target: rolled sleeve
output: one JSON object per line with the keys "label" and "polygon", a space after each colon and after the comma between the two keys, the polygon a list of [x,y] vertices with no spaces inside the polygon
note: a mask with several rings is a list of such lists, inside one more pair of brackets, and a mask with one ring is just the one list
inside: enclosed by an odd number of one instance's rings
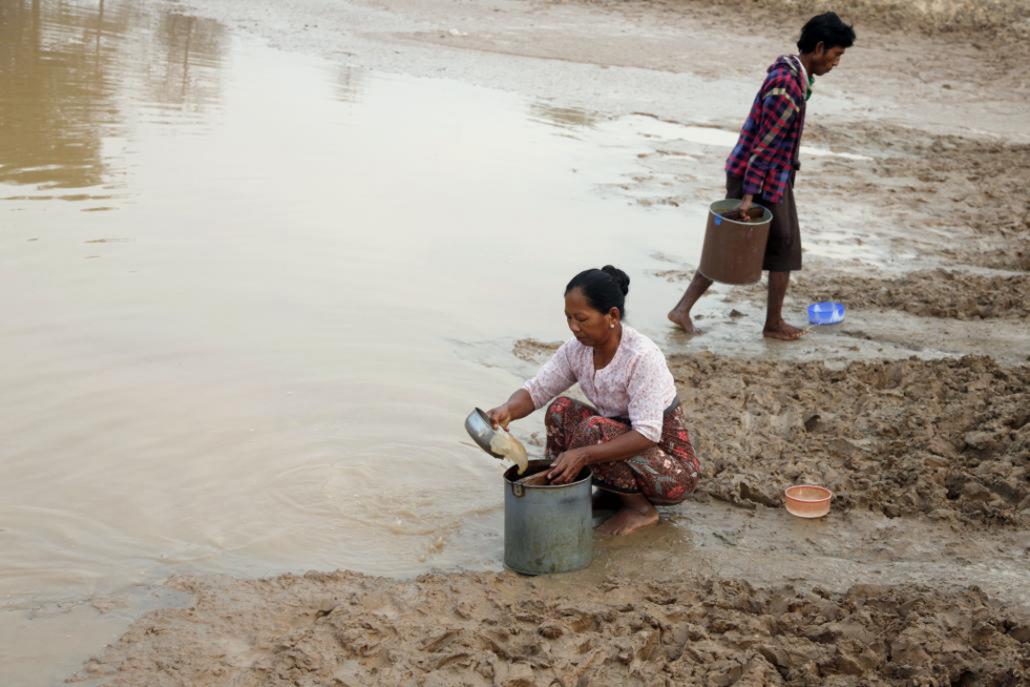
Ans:
{"label": "rolled sleeve", "polygon": [[535,409],[540,409],[556,396],[571,387],[577,380],[569,359],[569,351],[571,341],[562,345],[540,370],[536,376],[526,382],[523,387],[530,394]]}
{"label": "rolled sleeve", "polygon": [[630,377],[628,387],[629,401],[628,410],[632,428],[650,441],[657,443],[661,440],[664,422],[664,411],[675,395],[675,383],[662,354],[657,350],[654,353],[643,357],[638,361]]}

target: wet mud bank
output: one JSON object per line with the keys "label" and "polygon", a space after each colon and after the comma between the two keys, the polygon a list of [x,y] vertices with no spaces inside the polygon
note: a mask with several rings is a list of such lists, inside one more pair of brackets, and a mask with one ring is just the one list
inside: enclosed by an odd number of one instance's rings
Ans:
{"label": "wet mud bank", "polygon": [[[1025,2],[979,4],[956,25],[955,13],[971,4],[861,1],[850,8],[865,41],[842,70],[820,86],[804,141],[823,154],[805,156],[797,190],[808,256],[788,298],[831,296],[848,302],[853,334],[801,355],[787,345],[762,345],[759,325],[719,355],[695,352],[693,341],[670,333],[666,348],[705,474],[693,500],[663,512],[664,523],[622,543],[599,543],[593,567],[580,573],[533,580],[506,573],[439,572],[403,581],[343,571],[252,579],[176,575],[167,585],[194,598],[189,608],[153,610],[83,666],[71,682],[94,685],[578,685],[1015,685],[1030,681],[1030,608],[1026,604],[1030,451],[1030,366],[984,343],[978,323],[1016,329],[1026,321],[1029,154],[1026,144],[1002,139],[1001,131],[1026,141],[1026,127],[1009,109],[1023,104],[1022,41],[1001,52],[978,47],[1000,25],[1022,34]],[[565,136],[585,137],[606,123],[629,138],[625,162],[597,184],[640,213],[683,213],[721,196],[726,145],[690,139],[690,127],[705,124],[733,138],[766,61],[735,67],[740,9],[747,8],[749,22],[775,20],[791,32],[824,2],[727,1],[703,8],[695,2],[490,2],[469,6],[434,0],[418,3],[263,3],[226,0],[197,7],[283,47],[322,54],[342,65],[343,91],[356,103],[365,97],[351,86],[371,70],[482,83],[524,94],[531,117],[546,111]],[[873,321],[862,322],[864,305],[886,310],[896,343],[923,344],[914,329],[927,325],[973,334],[975,356],[850,362],[844,349],[883,358]],[[829,519],[793,521],[782,510],[782,488],[794,482],[820,482],[837,492]],[[507,351],[505,338],[492,373],[534,367],[556,348],[545,329]],[[728,321],[754,324],[763,288],[731,291]],[[412,519],[468,497],[471,479],[455,490],[414,502]],[[773,57],[792,41],[755,35],[746,50]],[[652,245],[678,267],[692,268],[674,245]],[[372,467],[330,481],[327,494],[374,472]],[[483,513],[443,514],[444,520],[477,521]],[[985,111],[976,131],[967,127],[972,109]],[[694,109],[701,83],[710,109]],[[873,34],[867,25],[914,32]],[[660,274],[673,281],[691,273],[681,269]],[[643,127],[640,119],[654,119],[671,127]]]}
{"label": "wet mud bank", "polygon": [[881,235],[889,239],[890,251],[905,255],[933,256],[942,264],[963,264],[1015,271],[1028,270],[1026,244],[1030,234],[1030,200],[1022,190],[1030,172],[1030,146],[989,138],[934,135],[904,127],[869,123],[834,127],[816,124],[806,131],[811,141],[822,141],[831,148],[854,151],[869,157],[865,160],[838,160],[826,158],[811,161],[799,177],[800,187],[811,189],[810,199],[832,198],[839,206],[864,201],[877,207],[876,215],[868,215],[862,230],[873,236]]}
{"label": "wet mud bank", "polygon": [[[931,37],[969,40],[978,45],[986,32],[1004,29],[1020,36],[1030,35],[1030,3],[1025,0],[985,0],[978,2],[963,0],[855,0],[844,5],[830,0],[721,0],[702,2],[694,0],[573,0],[581,4],[632,14],[655,13],[666,14],[744,12],[755,22],[796,22],[825,11],[838,11],[859,28],[873,28],[879,31],[903,31]],[[548,4],[559,4],[564,0],[544,0]]]}
{"label": "wet mud bank", "polygon": [[[750,360],[703,352],[668,356],[692,437],[702,459],[703,478],[698,493],[748,508],[783,505],[783,488],[796,483],[822,484],[835,492],[833,509],[867,509],[890,517],[916,516],[964,527],[1030,525],[1030,365],[1004,366],[987,356],[845,362]],[[558,343],[523,339],[513,346],[513,354],[539,364],[557,349]]]}
{"label": "wet mud bank", "polygon": [[780,505],[783,487],[797,483],[819,483],[835,491],[834,508],[867,508],[890,516],[917,515],[970,527],[1027,526],[1030,501],[1030,365],[1005,370],[986,356],[927,361],[857,362],[837,370],[818,362],[799,363],[737,360],[704,354],[672,357],[671,366],[687,402],[684,407],[703,459],[704,478],[699,489],[713,497],[743,505]]}
{"label": "wet mud bank", "polygon": [[[980,320],[993,319],[1026,320],[1030,315],[1030,275],[989,275],[945,269],[922,270],[891,277],[870,271],[862,275],[840,271],[829,272],[813,268],[792,278],[789,294],[793,301],[804,303],[831,300],[845,303],[852,314],[873,308],[906,312],[917,316],[963,320]],[[655,275],[672,282],[687,284],[693,278],[694,270],[658,270]],[[756,301],[765,301],[767,287],[763,283],[739,291]]]}
{"label": "wet mud bank", "polygon": [[[852,315],[874,308],[906,312],[917,316],[963,320],[983,320],[990,319],[1025,320],[1030,316],[1030,274],[989,275],[948,269],[921,270],[890,276],[871,270],[861,275],[841,270],[825,271],[817,268],[792,277],[789,292],[790,300],[800,303],[829,300],[843,302]],[[696,272],[689,269],[666,269],[656,271],[655,275],[670,282],[688,284]],[[763,282],[756,285],[743,287],[734,293],[757,302],[766,300],[767,285]]]}
{"label": "wet mud bank", "polygon": [[[898,270],[973,267],[1024,273],[1030,266],[1026,243],[1030,240],[1030,200],[1022,190],[1030,172],[1030,146],[980,137],[943,136],[885,123],[828,122],[815,119],[806,125],[805,141],[833,154],[805,155],[795,185],[806,253],[804,273],[810,270],[810,252],[835,261],[832,267]],[[685,144],[672,137],[657,139],[637,162],[644,171],[619,187],[632,202],[646,207],[696,204],[723,196],[720,171],[726,149]],[[710,172],[703,180],[697,175],[698,164]],[[701,192],[687,192],[702,182]]]}
{"label": "wet mud bank", "polygon": [[742,581],[695,578],[632,582],[611,575],[597,581],[587,573],[535,580],[511,574],[424,575],[409,583],[339,572],[247,581],[224,578],[176,578],[171,586],[197,595],[193,608],[158,611],[147,616],[77,676],[78,680],[106,680],[109,685],[365,685],[493,685],[509,687],[615,685],[897,685],[930,684],[1015,685],[1030,677],[1030,628],[1026,618],[993,602],[976,588],[948,593],[917,586],[856,585],[844,592],[753,587]]}
{"label": "wet mud bank", "polygon": [[1025,320],[1030,314],[1030,275],[988,276],[941,269],[908,273],[898,278],[885,278],[847,275],[825,276],[815,272],[798,278],[791,286],[792,296],[808,300],[832,300],[858,304],[862,307],[875,307],[908,312],[920,316],[966,320],[1000,318]]}

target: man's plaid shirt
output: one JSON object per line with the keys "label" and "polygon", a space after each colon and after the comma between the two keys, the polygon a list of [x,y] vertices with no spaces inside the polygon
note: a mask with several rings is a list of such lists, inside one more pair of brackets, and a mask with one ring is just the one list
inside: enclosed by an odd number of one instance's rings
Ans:
{"label": "man's plaid shirt", "polygon": [[798,152],[804,124],[806,87],[797,58],[792,56],[780,56],[769,69],[765,80],[756,96],[750,113],[742,128],[738,141],[727,161],[725,169],[732,176],[743,177],[743,193],[762,197],[773,205],[782,199],[798,161]]}

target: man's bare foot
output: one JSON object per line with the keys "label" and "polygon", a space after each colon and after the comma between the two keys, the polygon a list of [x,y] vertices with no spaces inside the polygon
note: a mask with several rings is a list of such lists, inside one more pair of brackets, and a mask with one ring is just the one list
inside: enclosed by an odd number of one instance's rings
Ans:
{"label": "man's bare foot", "polygon": [[763,331],[763,337],[787,341],[793,341],[799,339],[805,334],[805,330],[792,326],[781,320],[778,324],[771,325],[767,324]]}
{"label": "man's bare foot", "polygon": [[619,498],[623,507],[614,515],[601,524],[597,529],[600,534],[616,536],[629,534],[639,529],[657,524],[659,520],[659,514],[652,504],[641,494],[620,494]]}
{"label": "man's bare foot", "polygon": [[689,312],[678,309],[674,309],[667,314],[668,319],[689,334],[693,335],[700,334],[701,330],[695,327],[689,315]]}

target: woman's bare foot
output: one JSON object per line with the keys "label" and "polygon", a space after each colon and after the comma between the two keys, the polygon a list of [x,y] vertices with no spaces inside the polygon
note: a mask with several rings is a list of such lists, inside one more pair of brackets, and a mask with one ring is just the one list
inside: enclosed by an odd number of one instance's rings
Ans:
{"label": "woman's bare foot", "polygon": [[688,334],[697,335],[702,331],[695,327],[689,315],[689,311],[687,311],[677,308],[670,311],[667,316],[669,320],[681,328]]}
{"label": "woman's bare foot", "polygon": [[657,524],[659,520],[659,514],[652,504],[640,494],[619,495],[622,502],[622,508],[611,517],[602,523],[597,529],[598,534],[616,536],[626,535],[643,528]]}
{"label": "woman's bare foot", "polygon": [[790,325],[781,319],[777,324],[766,324],[763,333],[763,337],[787,341],[793,341],[799,339],[805,334],[805,330]]}

